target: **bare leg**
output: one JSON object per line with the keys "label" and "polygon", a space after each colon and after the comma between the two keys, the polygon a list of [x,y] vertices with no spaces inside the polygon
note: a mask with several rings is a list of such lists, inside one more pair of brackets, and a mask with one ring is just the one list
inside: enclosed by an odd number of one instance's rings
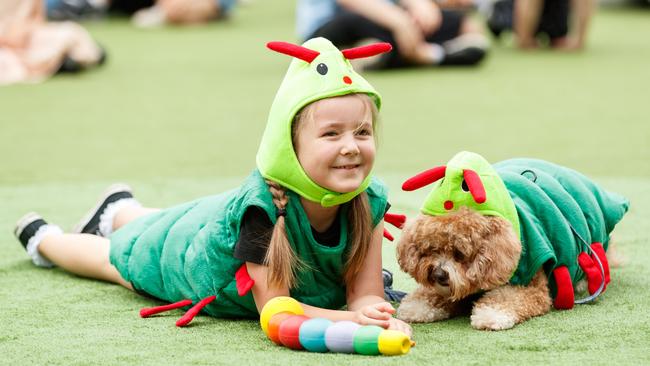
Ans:
{"label": "bare leg", "polygon": [[132,290],[132,286],[126,281],[121,276],[115,267],[109,262],[109,254],[110,242],[108,239],[89,234],[54,234],[47,236],[42,240],[38,249],[41,254],[54,263],[67,271],[80,276],[106,281],[118,284]]}
{"label": "bare leg", "polygon": [[114,231],[133,220],[145,215],[159,211],[160,209],[156,208],[136,207],[125,207],[117,212],[117,213],[113,219],[113,231]]}
{"label": "bare leg", "polygon": [[535,37],[535,33],[539,24],[543,4],[543,0],[516,0],[514,3],[514,23],[513,25],[518,47],[523,48],[535,48],[537,44]]}

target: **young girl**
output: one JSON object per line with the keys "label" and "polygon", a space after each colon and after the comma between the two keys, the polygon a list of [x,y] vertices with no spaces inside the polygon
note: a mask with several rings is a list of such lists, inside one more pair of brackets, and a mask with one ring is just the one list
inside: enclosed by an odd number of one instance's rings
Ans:
{"label": "young girl", "polygon": [[[130,289],[172,302],[188,298],[194,301],[213,295],[217,298],[204,309],[210,315],[221,317],[256,317],[266,302],[276,296],[292,296],[303,304],[307,316],[328,318],[334,321],[347,320],[399,330],[411,335],[410,326],[392,316],[395,310],[384,299],[381,262],[382,220],[388,206],[385,187],[371,176],[375,155],[375,134],[380,96],[350,65],[349,59],[385,52],[391,46],[382,44],[341,52],[325,39],[317,37],[300,46],[277,42],[270,43],[269,48],[295,57],[275,98],[257,156],[257,168],[238,189],[162,210],[141,207],[126,186],[114,186],[71,234],[64,234],[57,226],[48,224],[36,214],[26,215],[17,225],[16,234],[36,264],[42,266],[57,265],[75,274],[116,283]],[[244,264],[254,282],[252,291],[243,296],[238,294],[234,273]],[[347,303],[347,311],[337,310]]]}

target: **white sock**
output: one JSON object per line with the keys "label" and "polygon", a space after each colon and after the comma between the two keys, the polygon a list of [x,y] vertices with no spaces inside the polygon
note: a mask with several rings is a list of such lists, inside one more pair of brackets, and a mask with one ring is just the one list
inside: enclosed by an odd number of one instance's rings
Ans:
{"label": "white sock", "polygon": [[99,229],[100,232],[103,237],[109,237],[113,232],[113,226],[115,215],[122,209],[128,207],[141,207],[142,205],[134,198],[125,198],[109,204],[100,216]]}
{"label": "white sock", "polygon": [[62,230],[59,226],[51,224],[45,224],[40,227],[37,231],[28,241],[26,248],[28,254],[31,258],[33,263],[37,266],[41,267],[50,268],[54,266],[54,264],[46,258],[39,253],[38,249],[44,237],[48,235],[57,234],[63,234]]}
{"label": "white sock", "polygon": [[429,50],[431,59],[433,64],[438,64],[442,62],[445,56],[445,51],[443,47],[441,45],[433,43],[429,43]]}
{"label": "white sock", "polygon": [[107,237],[111,235],[113,231],[113,224],[115,216],[121,209],[128,207],[141,207],[142,205],[134,198],[124,198],[112,203],[108,204],[103,212],[100,217],[99,228],[100,233],[103,237]]}

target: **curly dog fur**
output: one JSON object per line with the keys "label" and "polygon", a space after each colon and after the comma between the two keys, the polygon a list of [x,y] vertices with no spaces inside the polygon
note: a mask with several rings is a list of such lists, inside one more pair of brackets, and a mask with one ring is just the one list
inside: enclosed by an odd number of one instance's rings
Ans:
{"label": "curly dog fur", "polygon": [[494,216],[485,216],[467,208],[462,208],[456,212],[442,216],[420,215],[406,225],[397,247],[398,264],[421,285],[412,293],[406,296],[398,310],[397,317],[408,322],[432,322],[463,314],[471,307],[471,324],[475,329],[496,330],[508,329],[532,317],[542,315],[550,311],[552,303],[549,293],[546,276],[541,269],[528,286],[512,286],[507,283],[517,267],[521,252],[521,243],[508,220]]}

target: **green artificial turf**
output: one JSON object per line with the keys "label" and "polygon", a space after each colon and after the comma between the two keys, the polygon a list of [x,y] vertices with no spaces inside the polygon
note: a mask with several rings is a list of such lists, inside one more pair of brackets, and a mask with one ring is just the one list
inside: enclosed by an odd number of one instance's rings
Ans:
{"label": "green artificial turf", "polygon": [[[414,215],[428,190],[400,192],[401,181],[420,171],[443,163],[459,150],[477,151],[492,161],[519,156],[539,157],[572,167],[630,198],[633,207],[613,234],[627,263],[613,270],[613,282],[597,303],[536,318],[505,332],[473,331],[467,318],[414,326],[417,346],[406,356],[392,358],[298,352],[274,346],[266,339],[255,321],[222,320],[201,316],[184,330],[173,326],[181,311],[147,319],[138,318],[138,309],[157,304],[114,285],[80,279],[58,270],[35,269],[11,233],[15,220],[31,209],[68,228],[88,209],[105,186],[114,181],[129,181],[143,204],[163,207],[234,187],[254,168],[254,157],[271,102],[290,58],[264,50],[268,40],[293,40],[293,1],[258,1],[240,10],[229,22],[200,27],[139,30],[120,18],[86,25],[109,52],[109,63],[99,70],[75,76],[56,77],[40,85],[20,85],[0,89],[0,322],[0,363],[16,365],[39,364],[227,364],[231,365],[374,364],[436,365],[459,364],[650,364],[650,285],[650,253],[650,131],[648,113],[650,12],[639,9],[602,9],[594,20],[588,49],[582,53],[518,52],[507,43],[495,45],[485,64],[475,69],[429,69],[370,73],[368,78],[384,96],[381,138],[376,173],[390,186],[393,211]],[[396,271],[396,287],[412,291],[416,284],[396,268],[393,243],[385,242],[384,266]]]}

